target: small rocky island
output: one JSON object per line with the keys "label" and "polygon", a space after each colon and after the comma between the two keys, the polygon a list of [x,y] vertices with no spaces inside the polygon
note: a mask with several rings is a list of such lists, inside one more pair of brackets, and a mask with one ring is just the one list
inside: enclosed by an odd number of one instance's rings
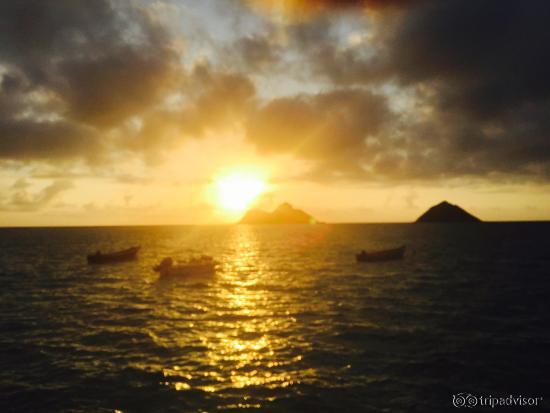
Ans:
{"label": "small rocky island", "polygon": [[449,223],[468,222],[481,222],[481,220],[466,211],[460,207],[444,201],[439,204],[432,207],[418,218],[416,222],[445,222]]}
{"label": "small rocky island", "polygon": [[271,213],[257,209],[253,209],[247,212],[239,222],[239,224],[309,224],[317,222],[312,216],[301,210],[294,208],[288,203],[283,203],[272,212]]}

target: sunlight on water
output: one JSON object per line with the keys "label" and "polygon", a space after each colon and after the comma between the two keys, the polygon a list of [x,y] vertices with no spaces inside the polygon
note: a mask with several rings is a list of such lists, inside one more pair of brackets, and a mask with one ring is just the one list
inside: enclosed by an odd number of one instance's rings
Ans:
{"label": "sunlight on water", "polygon": [[[9,357],[0,373],[0,383],[10,397],[27,402],[29,411],[40,411],[44,401],[55,407],[50,411],[181,411],[193,413],[220,411],[340,411],[344,399],[349,411],[365,411],[363,407],[373,405],[372,411],[407,411],[420,394],[433,395],[433,384],[448,380],[453,391],[461,391],[479,380],[477,370],[508,382],[527,383],[537,372],[519,370],[510,354],[537,352],[536,343],[546,342],[545,329],[518,330],[518,325],[547,325],[547,276],[545,230],[529,244],[520,244],[516,232],[533,226],[482,226],[476,231],[443,227],[394,225],[340,226],[309,225],[305,226],[238,226],[216,227],[50,229],[10,231],[0,238],[0,268],[4,271],[0,310],[3,321],[0,343]],[[151,269],[167,255],[179,260],[201,253],[213,255],[221,264],[215,276],[162,279]],[[137,261],[110,266],[90,267],[85,263],[85,252],[103,248],[117,249],[129,245],[143,246]],[[412,250],[402,261],[363,265],[356,264],[354,253],[363,248],[375,248],[404,243]],[[417,409],[434,412],[449,401],[447,391],[440,391]],[[515,332],[500,339],[501,351],[479,354],[480,344],[486,347],[503,331]],[[471,361],[466,370],[454,360]],[[450,370],[462,373],[448,376]]]}
{"label": "sunlight on water", "polygon": [[275,336],[273,332],[284,329],[286,323],[291,322],[288,317],[275,314],[272,310],[274,306],[267,291],[253,287],[264,282],[269,275],[264,269],[258,254],[259,247],[253,231],[248,227],[241,227],[239,231],[234,233],[234,253],[224,258],[224,268],[219,280],[224,287],[218,291],[216,301],[224,303],[225,309],[218,313],[222,321],[212,327],[216,333],[204,335],[203,343],[208,349],[207,356],[209,366],[224,366],[222,374],[215,373],[220,384],[202,388],[207,391],[216,391],[228,387],[239,388],[264,385],[275,386],[285,386],[292,383],[293,377],[286,373],[271,372],[270,367],[281,364],[283,360],[279,354],[279,350],[288,346],[286,340]]}
{"label": "sunlight on water", "polygon": [[[299,382],[299,373],[291,366],[302,359],[300,353],[287,357],[292,344],[289,338],[276,333],[286,331],[296,321],[268,290],[259,286],[269,284],[271,275],[269,269],[259,256],[259,244],[253,229],[249,227],[239,227],[228,241],[231,248],[221,258],[221,264],[216,277],[217,287],[208,305],[195,305],[194,310],[199,313],[211,312],[212,316],[201,322],[188,322],[179,336],[177,329],[172,329],[172,337],[168,340],[161,338],[153,332],[148,333],[158,344],[168,347],[178,342],[178,347],[185,348],[189,345],[189,329],[199,332],[200,347],[206,350],[194,360],[203,367],[198,372],[194,366],[166,366],[161,370],[167,380],[162,383],[178,391],[186,391],[194,388],[213,393],[232,388],[241,389],[250,386],[264,386],[270,388],[285,387]],[[169,306],[161,309],[160,320],[178,318],[178,310]],[[156,327],[162,330],[166,327]]]}

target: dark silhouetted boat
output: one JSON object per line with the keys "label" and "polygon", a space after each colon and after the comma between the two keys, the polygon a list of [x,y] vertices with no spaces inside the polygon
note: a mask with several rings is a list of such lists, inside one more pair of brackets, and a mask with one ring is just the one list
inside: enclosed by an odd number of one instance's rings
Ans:
{"label": "dark silhouetted boat", "polygon": [[137,254],[140,249],[140,245],[123,250],[114,252],[106,253],[102,253],[98,251],[94,254],[87,255],[87,259],[89,264],[108,264],[121,262],[133,260],[137,258]]}
{"label": "dark silhouetted boat", "polygon": [[192,258],[185,262],[177,264],[174,264],[173,259],[170,257],[164,258],[159,265],[155,266],[153,269],[160,274],[161,277],[181,277],[204,276],[210,276],[215,274],[217,262],[210,256],[204,255],[197,258]]}
{"label": "dark silhouetted boat", "polygon": [[372,252],[363,251],[360,253],[355,255],[358,262],[374,262],[385,261],[398,260],[403,258],[406,248],[404,245],[397,248],[390,249],[384,250],[370,251]]}

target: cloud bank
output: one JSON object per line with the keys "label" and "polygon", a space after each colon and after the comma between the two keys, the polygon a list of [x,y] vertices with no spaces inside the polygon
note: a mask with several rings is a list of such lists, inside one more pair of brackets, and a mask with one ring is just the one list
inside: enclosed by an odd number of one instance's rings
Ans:
{"label": "cloud bank", "polygon": [[[238,16],[242,7],[255,15],[254,23],[232,44],[210,50],[207,58],[184,61],[192,43],[180,48],[179,33],[148,3],[97,1],[20,1],[0,4],[0,159],[21,162],[85,159],[94,163],[124,153],[157,160],[183,140],[230,128],[244,131],[247,140],[262,154],[289,154],[312,164],[308,179],[391,180],[398,181],[472,177],[485,179],[550,180],[550,59],[549,2],[541,1],[484,0],[472,2],[455,0],[411,1],[289,1],[282,4],[294,13],[303,11],[303,18],[279,20],[257,11],[257,5],[279,8],[271,1],[227,2],[227,10]],[[283,84],[297,84],[285,92],[262,89],[262,84],[276,78]]]}

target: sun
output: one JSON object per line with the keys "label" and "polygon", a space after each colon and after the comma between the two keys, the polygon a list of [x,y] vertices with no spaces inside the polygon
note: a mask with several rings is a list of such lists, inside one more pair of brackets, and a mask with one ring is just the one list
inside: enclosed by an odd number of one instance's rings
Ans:
{"label": "sun", "polygon": [[226,211],[232,213],[244,212],[260,195],[266,191],[267,185],[265,181],[258,175],[247,172],[233,172],[217,178],[215,183],[217,199],[217,204]]}

